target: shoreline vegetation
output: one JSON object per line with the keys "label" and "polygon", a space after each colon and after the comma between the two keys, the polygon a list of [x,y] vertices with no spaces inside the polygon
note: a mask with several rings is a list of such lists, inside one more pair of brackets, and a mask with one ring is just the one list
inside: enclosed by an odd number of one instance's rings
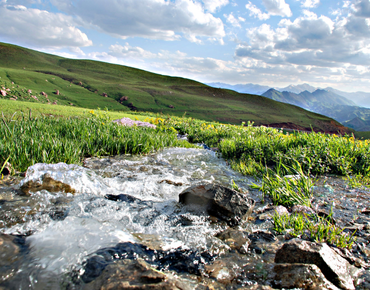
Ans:
{"label": "shoreline vegetation", "polygon": [[[197,147],[197,144],[206,144],[227,160],[232,168],[244,175],[254,176],[257,182],[250,187],[259,190],[276,205],[282,205],[288,208],[297,205],[311,206],[312,190],[316,177],[323,175],[332,175],[341,176],[347,180],[351,187],[370,185],[370,140],[356,140],[354,136],[342,136],[319,133],[291,132],[260,126],[255,126],[251,123],[238,125],[230,125],[193,119],[186,117],[167,116],[151,113],[119,113],[106,110],[89,110],[77,108],[16,102],[0,100],[2,111],[0,126],[0,168],[9,162],[14,172],[24,172],[30,166],[36,163],[56,163],[60,162],[82,164],[84,158],[94,156],[110,156],[122,154],[147,154],[168,147]],[[288,230],[295,236],[308,235],[308,239],[316,241],[327,241],[339,247],[351,248],[355,239],[354,234],[344,234],[342,229],[337,228],[330,222],[330,218],[319,218],[314,215],[282,217],[274,216],[275,229],[278,234]],[[122,116],[155,124],[157,128],[119,126],[111,121]],[[186,135],[189,141],[177,139],[177,134]],[[235,186],[235,190],[243,191]]]}

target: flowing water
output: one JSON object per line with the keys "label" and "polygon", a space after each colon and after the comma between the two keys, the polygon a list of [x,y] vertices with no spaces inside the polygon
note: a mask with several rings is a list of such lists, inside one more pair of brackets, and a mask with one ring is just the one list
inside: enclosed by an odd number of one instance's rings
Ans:
{"label": "flowing water", "polygon": [[[84,166],[60,164],[37,164],[29,168],[24,179],[17,185],[4,183],[0,188],[0,203],[1,225],[0,232],[10,235],[19,235],[22,245],[18,259],[0,269],[6,269],[0,276],[0,282],[13,289],[67,289],[71,283],[70,272],[83,274],[83,262],[100,249],[114,246],[120,243],[129,242],[146,245],[152,248],[164,251],[177,248],[201,251],[207,251],[211,256],[221,254],[226,245],[214,235],[228,228],[226,224],[217,222],[199,209],[180,205],[178,201],[179,194],[188,187],[200,182],[217,182],[229,187],[232,179],[240,187],[246,188],[255,180],[231,170],[226,161],[210,150],[171,148],[152,155],[142,156],[120,156],[109,158],[93,158],[85,160]],[[336,218],[349,215],[348,222],[362,217],[362,223],[368,222],[367,216],[359,214],[362,209],[370,208],[367,197],[369,191],[351,190],[337,179],[325,179],[315,189],[316,207],[334,206]],[[75,194],[43,190],[31,192],[30,196],[21,196],[19,187],[29,181],[40,180],[45,174],[72,187],[76,190]],[[259,228],[271,226],[271,222],[263,223],[255,216],[253,221],[242,227],[251,232]],[[250,191],[251,197],[257,201],[257,207],[263,207],[260,192]],[[121,195],[121,200],[112,200],[105,197]],[[357,217],[353,217],[353,212],[357,213]]]}
{"label": "flowing water", "polygon": [[[19,235],[26,235],[26,242],[29,247],[26,259],[16,275],[21,279],[13,279],[14,287],[44,289],[46,284],[59,285],[56,281],[72,270],[78,268],[88,255],[102,248],[125,242],[148,243],[164,250],[181,247],[191,249],[218,251],[218,242],[214,235],[222,229],[222,225],[214,224],[208,216],[178,205],[178,196],[184,189],[200,181],[217,182],[229,186],[232,179],[241,186],[246,187],[250,180],[231,170],[223,159],[217,157],[214,152],[207,150],[172,148],[159,153],[143,157],[131,156],[86,160],[84,166],[60,164],[36,164],[27,170],[26,177],[16,189],[29,180],[39,180],[46,172],[54,179],[70,185],[76,190],[76,194],[53,193],[43,190],[33,193],[28,197],[19,197],[14,189],[10,189],[2,195],[8,197],[8,202],[3,201],[1,210],[7,211],[7,222],[0,231],[6,234]],[[125,201],[114,201],[106,199],[105,195],[121,195],[130,195],[135,198]]]}

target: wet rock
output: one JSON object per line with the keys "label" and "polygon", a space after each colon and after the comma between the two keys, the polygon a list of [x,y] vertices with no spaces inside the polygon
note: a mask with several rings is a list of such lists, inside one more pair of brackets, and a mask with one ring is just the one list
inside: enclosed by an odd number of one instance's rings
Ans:
{"label": "wet rock", "polygon": [[92,281],[102,273],[107,266],[117,260],[123,260],[127,259],[131,260],[142,259],[154,267],[160,270],[168,270],[180,273],[187,273],[199,275],[203,269],[205,264],[207,264],[214,260],[214,257],[205,252],[201,253],[193,250],[179,248],[166,251],[160,250],[153,250],[144,245],[127,242],[125,243],[120,243],[113,247],[105,248],[98,251],[84,263],[84,274],[80,277],[86,284]]}
{"label": "wet rock", "polygon": [[192,186],[180,193],[179,198],[179,202],[188,205],[199,205],[205,208],[209,214],[217,217],[228,222],[232,225],[237,225],[251,214],[255,204],[254,200],[245,195],[221,185],[208,183],[206,184],[200,184]]}
{"label": "wet rock", "polygon": [[188,289],[185,284],[180,281],[173,279],[171,279],[166,275],[153,269],[149,264],[139,258],[138,260],[128,260],[118,261],[108,266],[97,279],[85,285],[84,289],[102,289],[146,289],[164,289],[162,290],[171,289]]}
{"label": "wet rock", "polygon": [[134,202],[138,200],[141,201],[141,200],[132,196],[125,194],[114,195],[108,194],[109,195],[105,195],[105,198],[112,201],[121,201],[130,203]]}
{"label": "wet rock", "polygon": [[312,290],[320,289],[335,290],[339,289],[326,279],[319,268],[315,265],[303,264],[276,264],[274,268],[274,272],[276,273],[273,284],[274,287],[287,289],[296,288]]}
{"label": "wet rock", "polygon": [[275,247],[269,244],[276,242],[277,240],[276,236],[271,233],[264,231],[256,231],[251,234],[247,237],[250,239],[250,243],[249,248],[258,254],[263,254],[266,250],[267,248],[276,252]]}
{"label": "wet rock", "polygon": [[45,174],[41,176],[41,181],[34,181],[30,180],[23,184],[20,188],[23,194],[28,195],[30,195],[30,192],[35,192],[43,190],[46,190],[50,192],[61,192],[70,193],[74,194],[77,191],[74,189],[69,185],[59,181],[54,180],[48,173]]}
{"label": "wet rock", "polygon": [[218,234],[215,236],[225,242],[231,249],[233,249],[243,252],[241,253],[246,253],[250,241],[245,233],[241,231],[234,229],[229,228],[231,229],[229,229]]}
{"label": "wet rock", "polygon": [[336,286],[343,289],[355,289],[352,277],[351,276],[351,272],[356,270],[343,258],[334,252],[327,244],[321,242],[321,244],[295,239],[289,242],[284,244],[282,248],[277,251],[275,258],[275,263],[293,263],[314,264],[319,267],[326,278]]}
{"label": "wet rock", "polygon": [[0,283],[4,282],[12,278],[16,274],[16,270],[19,266],[20,261],[21,257],[22,248],[24,248],[24,239],[18,237],[2,234],[0,232]]}
{"label": "wet rock", "polygon": [[159,182],[158,183],[160,184],[165,182],[166,183],[170,185],[179,186],[183,186],[183,183],[181,182],[176,182],[169,180],[165,179],[167,180],[163,180]]}
{"label": "wet rock", "polygon": [[368,270],[364,270],[359,276],[357,280],[356,281],[356,290],[365,290],[370,289],[370,271]]}
{"label": "wet rock", "polygon": [[68,215],[69,210],[67,209],[51,209],[49,213],[50,218],[55,221],[63,221]]}
{"label": "wet rock", "polygon": [[206,265],[205,268],[205,272],[212,278],[223,284],[229,285],[237,276],[235,272],[233,270],[233,266],[235,267],[236,265],[229,265],[231,264],[225,261],[221,260],[217,261],[210,265]]}

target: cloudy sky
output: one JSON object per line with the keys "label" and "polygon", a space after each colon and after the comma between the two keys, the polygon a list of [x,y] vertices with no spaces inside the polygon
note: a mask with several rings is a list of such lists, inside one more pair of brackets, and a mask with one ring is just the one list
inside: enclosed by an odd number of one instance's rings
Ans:
{"label": "cloudy sky", "polygon": [[248,1],[232,0],[0,0],[0,41],[72,58],[92,59],[131,66],[163,74],[186,77],[203,82],[252,83],[277,87],[292,84],[308,83],[319,88],[329,86],[348,91],[370,91],[370,0],[252,0]]}

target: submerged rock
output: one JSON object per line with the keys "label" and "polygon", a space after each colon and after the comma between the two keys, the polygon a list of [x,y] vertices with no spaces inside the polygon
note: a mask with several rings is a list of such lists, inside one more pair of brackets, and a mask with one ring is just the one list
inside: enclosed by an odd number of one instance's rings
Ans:
{"label": "submerged rock", "polygon": [[255,204],[254,200],[245,195],[224,186],[217,184],[205,183],[207,184],[200,184],[192,186],[183,191],[179,196],[179,202],[188,205],[199,205],[205,208],[209,214],[217,217],[228,222],[232,225],[236,225],[247,218],[251,214]]}
{"label": "submerged rock", "polygon": [[124,260],[118,261],[106,267],[99,277],[95,280],[85,285],[84,289],[94,290],[95,289],[154,289],[168,290],[183,289],[191,289],[177,279],[171,278],[164,274],[154,269],[142,259],[136,260]]}
{"label": "submerged rock", "polygon": [[25,248],[24,243],[24,239],[14,236],[3,234],[0,233],[0,289],[4,282],[12,278],[17,272],[17,270],[20,265],[21,260],[22,256],[22,252]]}
{"label": "submerged rock", "polygon": [[293,240],[284,244],[282,248],[277,251],[275,258],[275,263],[294,263],[313,264],[317,266],[328,280],[338,287],[344,289],[355,289],[351,274],[357,270],[352,266],[343,258],[334,252],[327,244],[323,243],[320,244],[296,239]]}
{"label": "submerged rock", "polygon": [[140,258],[154,267],[160,270],[168,270],[183,273],[183,272],[198,275],[200,275],[205,265],[212,261],[215,258],[206,252],[202,253],[193,250],[177,248],[166,251],[160,250],[154,250],[143,245],[126,242],[124,243],[120,243],[115,246],[98,250],[97,252],[84,263],[84,274],[80,277],[86,284],[94,280],[104,271],[107,266],[118,260],[135,260]]}
{"label": "submerged rock", "polygon": [[216,235],[216,237],[222,240],[232,249],[238,250],[242,253],[246,253],[247,252],[250,241],[247,236],[247,234],[241,231],[234,229],[230,228]]}
{"label": "submerged rock", "polygon": [[41,176],[41,183],[38,179],[37,181],[30,180],[24,183],[20,188],[22,192],[26,195],[30,195],[30,192],[35,192],[43,190],[46,190],[50,192],[61,192],[70,193],[74,194],[77,191],[71,187],[71,186],[60,181],[54,180],[49,174],[45,173],[45,174]]}

